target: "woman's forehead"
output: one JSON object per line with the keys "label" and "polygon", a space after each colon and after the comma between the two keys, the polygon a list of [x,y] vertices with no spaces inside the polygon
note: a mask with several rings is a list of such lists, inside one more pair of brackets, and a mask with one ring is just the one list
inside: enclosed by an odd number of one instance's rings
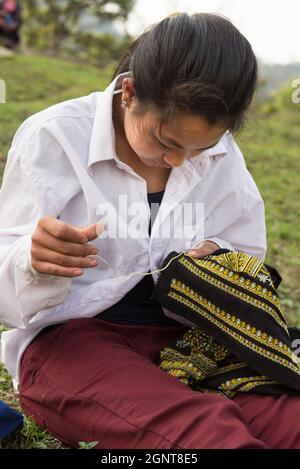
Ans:
{"label": "woman's forehead", "polygon": [[173,140],[183,147],[190,145],[196,148],[208,147],[216,143],[226,131],[228,127],[224,124],[211,125],[205,118],[198,116],[177,115],[172,117],[169,121],[159,125],[159,131],[161,136],[167,139]]}

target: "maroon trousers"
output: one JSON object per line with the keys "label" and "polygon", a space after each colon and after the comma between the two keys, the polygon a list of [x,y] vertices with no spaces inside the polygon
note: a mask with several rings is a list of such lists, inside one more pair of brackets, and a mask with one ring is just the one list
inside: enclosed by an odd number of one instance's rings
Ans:
{"label": "maroon trousers", "polygon": [[252,394],[239,394],[231,400],[216,394],[208,394],[193,390],[158,367],[159,352],[168,341],[183,334],[188,328],[182,325],[162,326],[126,325],[92,318],[88,319],[75,319],[43,330],[26,349],[21,361],[20,400],[24,413],[34,419],[39,426],[49,431],[67,445],[77,448],[79,441],[98,441],[97,449],[148,449],[251,448],[263,449],[270,448],[300,448],[300,397],[280,396],[260,396]]}

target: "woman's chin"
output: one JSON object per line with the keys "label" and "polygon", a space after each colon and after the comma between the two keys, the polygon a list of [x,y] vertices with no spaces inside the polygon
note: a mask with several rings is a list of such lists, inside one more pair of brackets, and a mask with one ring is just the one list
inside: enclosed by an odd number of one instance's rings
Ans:
{"label": "woman's chin", "polygon": [[167,168],[171,168],[171,166],[166,164],[162,164],[154,160],[148,159],[144,159],[140,158],[142,162],[148,166],[153,167]]}

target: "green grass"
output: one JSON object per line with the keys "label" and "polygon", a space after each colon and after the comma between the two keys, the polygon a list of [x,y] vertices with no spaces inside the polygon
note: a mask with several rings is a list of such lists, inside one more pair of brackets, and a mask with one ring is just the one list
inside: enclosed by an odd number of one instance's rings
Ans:
{"label": "green grass", "polygon": [[254,119],[237,140],[242,150],[246,160],[247,166],[254,178],[265,202],[268,246],[266,262],[276,267],[283,279],[282,283],[278,289],[284,310],[291,324],[300,325],[300,202],[300,104],[296,105],[291,102],[292,88],[289,83],[269,102],[263,103],[258,110]]}
{"label": "green grass", "polygon": [[[258,109],[251,123],[237,140],[244,154],[248,168],[252,174],[265,201],[268,238],[268,249],[266,262],[276,267],[283,278],[279,291],[283,308],[290,324],[300,325],[300,258],[299,254],[300,242],[300,106],[291,103],[290,97],[292,88],[288,85],[284,90]],[[1,177],[10,143],[15,131],[25,118],[34,113],[60,101],[88,94],[93,91],[101,90],[110,82],[111,70],[100,71],[96,69],[50,58],[31,56],[16,56],[10,59],[0,60],[0,77],[7,82],[7,104],[0,105],[0,173]],[[26,418],[24,428],[17,430],[9,439],[2,441],[2,448],[62,448],[61,443],[45,432],[41,431],[34,423]],[[0,398],[20,410],[17,396],[13,392],[10,378],[2,366],[0,370]],[[83,449],[92,447],[93,443],[78,442],[78,446]]]}
{"label": "green grass", "polygon": [[0,59],[0,78],[6,82],[7,94],[5,104],[0,104],[0,171],[4,166],[7,153],[13,136],[19,125],[29,116],[51,105],[59,102],[88,94],[94,91],[101,91],[109,81],[112,71],[108,69],[103,71],[84,65],[77,66],[76,64],[57,59],[40,56],[25,56],[17,55],[11,58]]}

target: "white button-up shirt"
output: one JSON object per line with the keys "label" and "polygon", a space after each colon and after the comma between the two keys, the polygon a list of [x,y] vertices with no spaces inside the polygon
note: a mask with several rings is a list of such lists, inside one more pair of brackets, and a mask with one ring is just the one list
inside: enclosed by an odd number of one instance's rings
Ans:
{"label": "white button-up shirt", "polygon": [[[222,248],[245,251],[264,261],[266,253],[266,234],[264,204],[256,185],[246,166],[243,156],[230,132],[226,132],[218,144],[176,167],[172,168],[150,237],[148,231],[150,212],[147,200],[147,182],[118,158],[115,148],[115,136],[112,118],[112,101],[118,76],[105,90],[54,105],[28,118],[19,128],[13,140],[7,159],[0,196],[0,321],[11,329],[2,333],[2,360],[13,378],[14,388],[18,389],[20,359],[27,346],[44,327],[74,318],[93,317],[116,303],[142,279],[141,275],[126,276],[135,271],[144,272],[156,270],[170,251],[188,251],[198,240],[207,239],[215,242]],[[31,267],[31,236],[40,218],[49,215],[78,227],[86,227],[99,221],[97,210],[99,203],[108,203],[117,210],[120,194],[125,194],[129,205],[137,202],[144,207],[139,219],[144,235],[136,238],[124,237],[98,238],[91,243],[99,249],[99,253],[108,263],[114,272],[100,261],[97,267],[85,269],[83,276],[66,278],[40,273]],[[168,222],[179,203],[203,203],[204,210],[203,231],[186,238],[172,235],[178,221],[174,221],[169,236],[160,235],[160,229]],[[122,220],[123,211],[117,215]],[[158,274],[153,274],[154,283]]]}

